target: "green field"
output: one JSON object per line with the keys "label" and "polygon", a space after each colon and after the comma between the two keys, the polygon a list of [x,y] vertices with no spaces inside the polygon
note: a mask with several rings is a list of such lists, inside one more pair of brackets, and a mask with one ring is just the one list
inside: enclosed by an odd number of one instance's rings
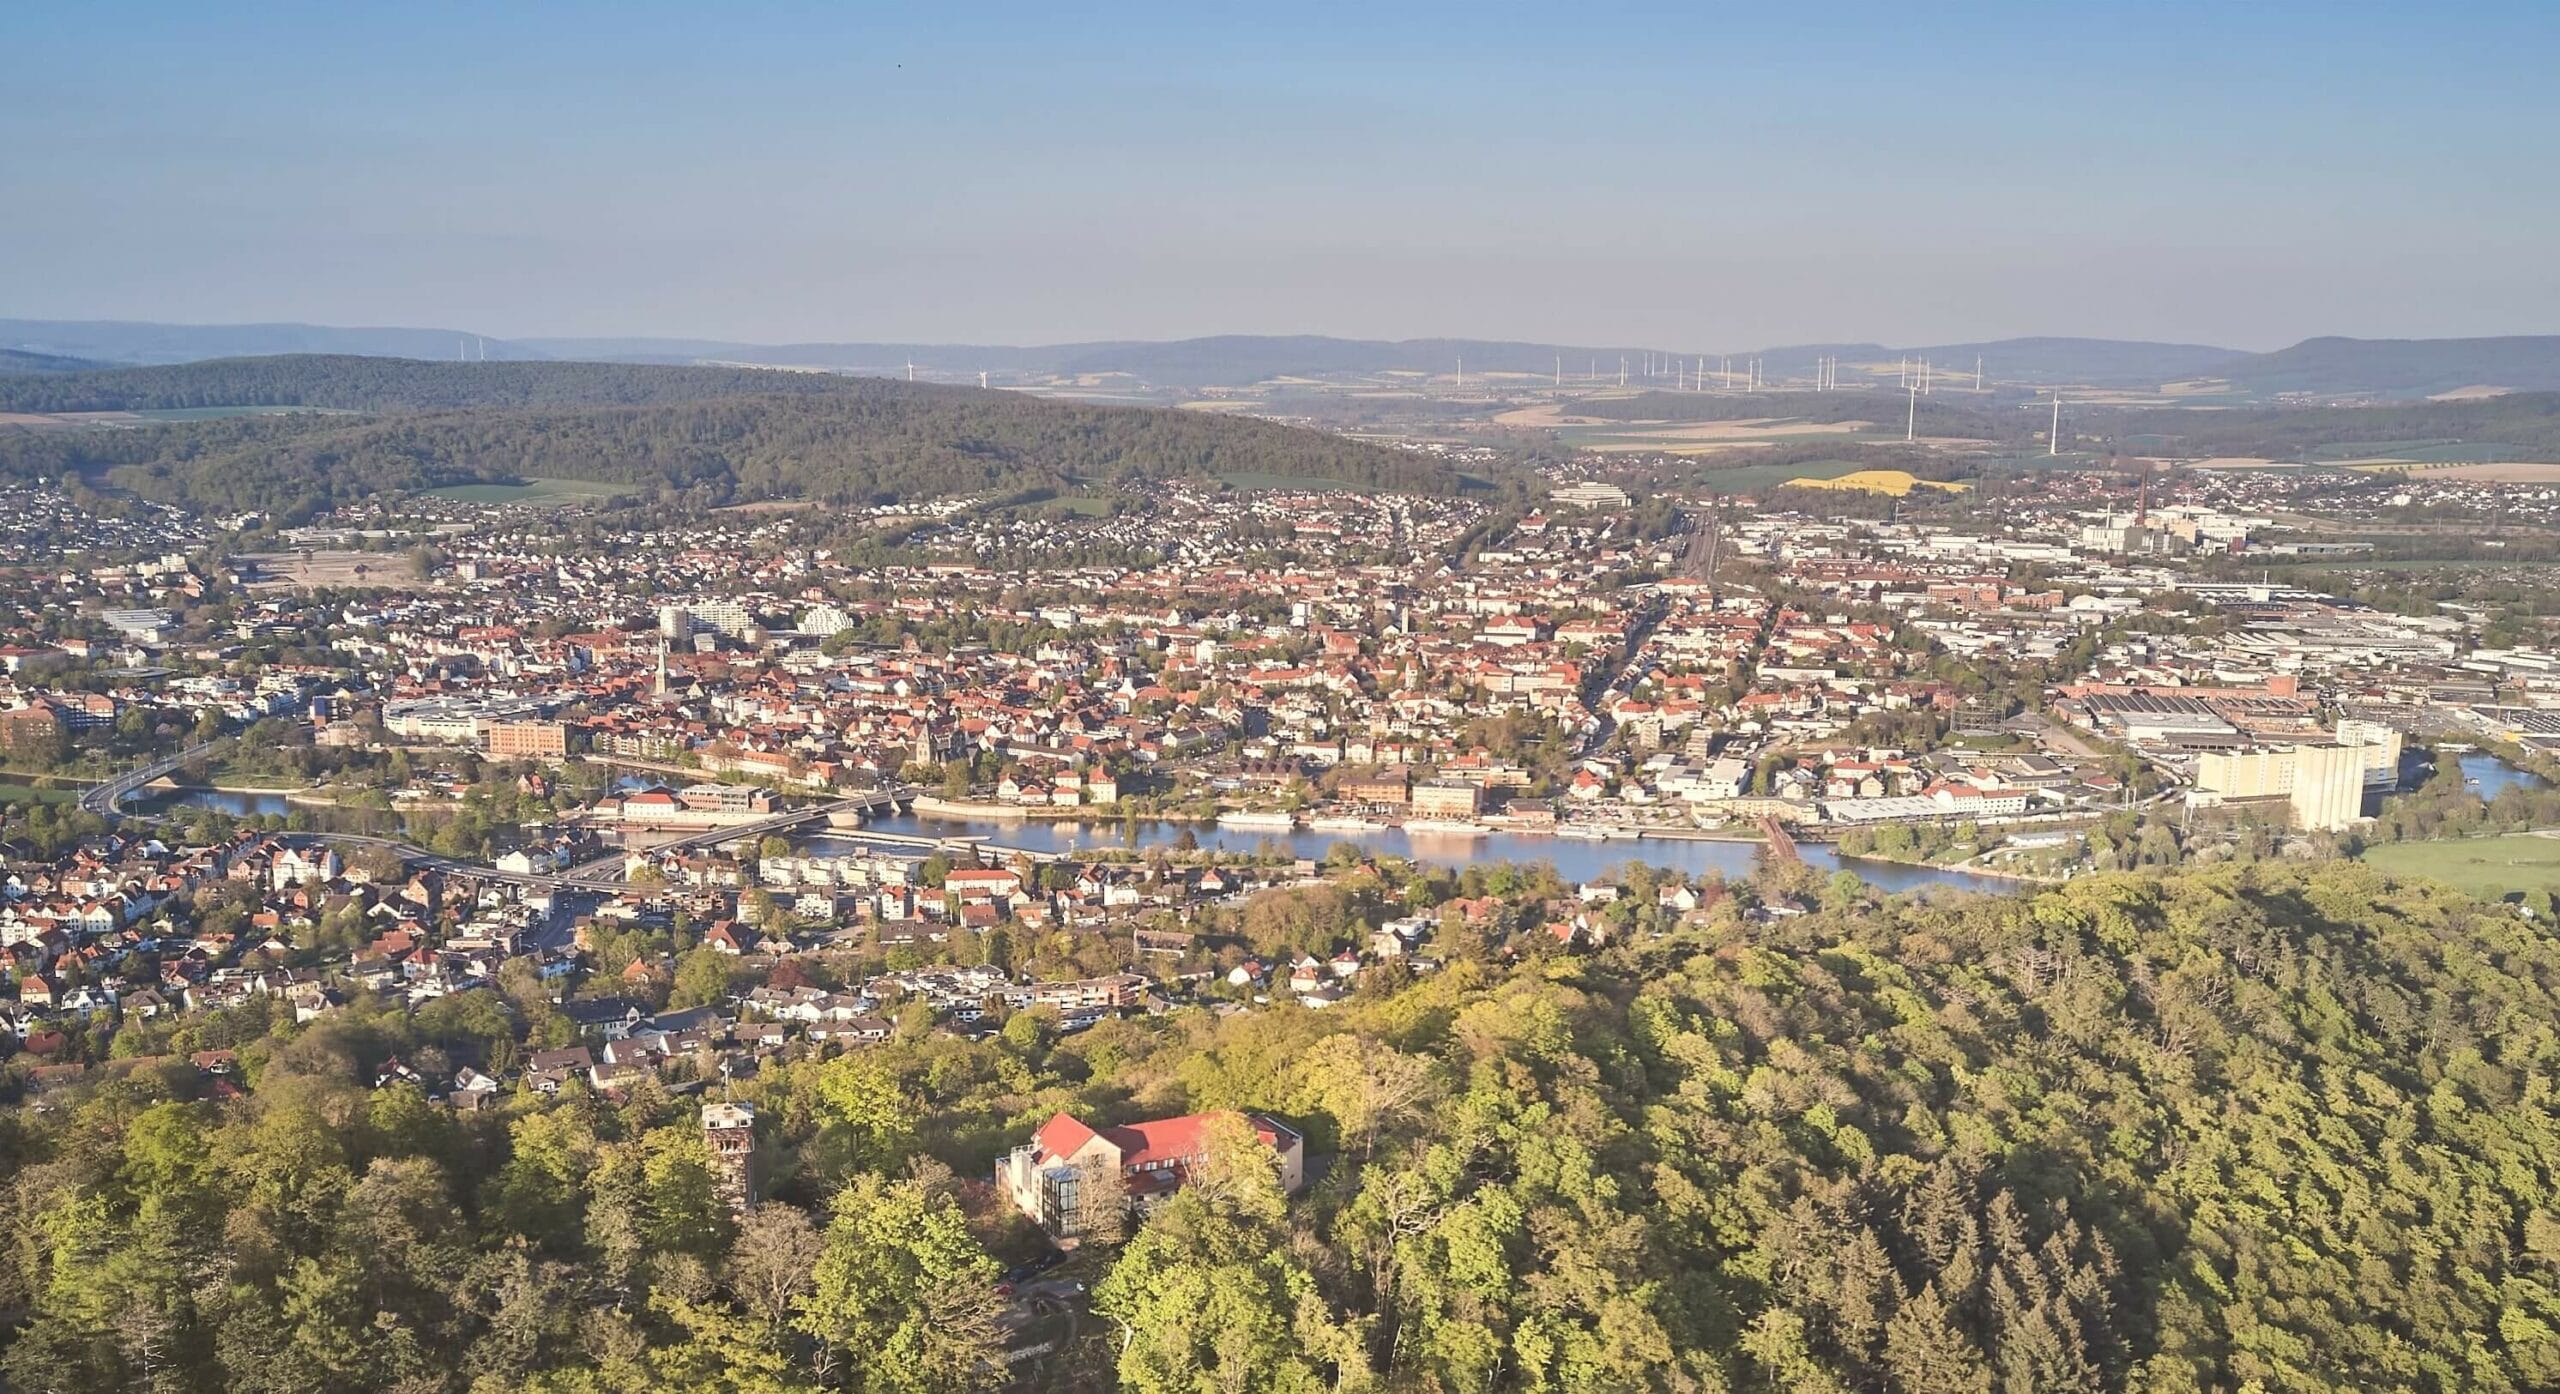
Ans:
{"label": "green field", "polygon": [[1863,461],[1832,459],[1790,464],[1752,464],[1727,467],[1701,467],[1683,481],[1712,494],[1760,494],[1797,478],[1832,479],[1869,467]]}
{"label": "green field", "polygon": [[2516,834],[2494,837],[2380,844],[2365,850],[2362,861],[2392,876],[2433,878],[2479,898],[2495,900],[2511,892],[2560,889],[2560,837]]}
{"label": "green field", "polygon": [[542,507],[597,503],[627,492],[627,486],[591,481],[537,478],[520,483],[485,483],[449,486],[426,491],[426,496],[473,503]]}
{"label": "green field", "polygon": [[80,790],[72,788],[54,788],[38,787],[22,783],[0,782],[0,805],[61,804],[71,803],[78,798]]}

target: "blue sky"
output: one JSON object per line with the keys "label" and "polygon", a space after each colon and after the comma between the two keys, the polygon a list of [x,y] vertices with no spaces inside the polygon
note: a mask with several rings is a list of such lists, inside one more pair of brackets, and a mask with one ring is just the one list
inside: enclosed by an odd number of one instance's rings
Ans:
{"label": "blue sky", "polygon": [[623,4],[0,5],[0,316],[451,325],[493,334],[1026,342],[1238,332],[1475,336],[1719,350],[1828,338],[1914,343],[2049,332],[2275,346],[2315,333],[2409,336],[2560,331],[2560,91],[2560,5],[2279,0],[2224,4],[1424,5]]}

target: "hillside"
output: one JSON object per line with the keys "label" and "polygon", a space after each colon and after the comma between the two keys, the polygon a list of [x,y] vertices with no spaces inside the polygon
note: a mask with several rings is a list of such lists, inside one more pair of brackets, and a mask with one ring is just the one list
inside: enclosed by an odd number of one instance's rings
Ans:
{"label": "hillside", "polygon": [[2288,460],[2359,454],[2389,455],[2393,446],[2458,444],[2489,447],[2482,459],[2560,461],[2560,393],[2536,392],[2470,401],[2424,402],[2368,407],[2257,408],[2223,411],[2167,409],[2127,410],[2083,409],[2081,429],[2122,438],[2135,453],[2190,456],[2241,456]]}
{"label": "hillside", "polygon": [[35,412],[139,411],[234,406],[293,406],[345,411],[378,411],[500,407],[643,405],[746,395],[839,395],[867,393],[891,384],[774,369],[545,362],[446,362],[354,355],[281,355],[206,360],[175,365],[121,368],[0,384],[0,411]]}
{"label": "hillside", "polygon": [[92,360],[14,349],[0,349],[0,376],[45,375],[88,372],[109,366]]}
{"label": "hillside", "polygon": [[0,346],[127,364],[179,363],[219,357],[315,353],[376,355],[453,360],[467,354],[497,359],[539,356],[503,341],[455,329],[415,327],[340,327],[296,323],[180,324],[133,321],[80,321],[0,319]]}
{"label": "hillside", "polygon": [[[510,1090],[476,1111],[433,1107],[415,1084],[376,1085],[380,1060],[464,1062],[502,1072],[562,1016],[538,991],[507,983],[405,1012],[369,994],[305,1023],[263,996],[238,1009],[126,1025],[152,1045],[117,1082],[59,1091],[8,1121],[5,1295],[20,1316],[0,1338],[0,1372],[15,1389],[457,1389],[596,1390],[992,1390],[997,1277],[1032,1248],[981,1178],[1054,1113],[1108,1125],[1208,1110],[1258,1110],[1304,1136],[1308,1185],[1292,1196],[1251,1130],[1213,1123],[1184,1187],[1125,1239],[1093,1238],[1070,1270],[1094,1309],[1060,1362],[1087,1389],[1581,1394],[1767,1390],[2014,1394],[2230,1390],[2519,1394],[2560,1384],[2559,950],[2506,910],[2337,863],[2091,878],[2034,897],[1879,900],[1852,878],[1819,889],[1815,912],[1758,923],[1736,910],[1770,885],[1708,888],[1719,908],[1684,926],[1642,894],[1593,912],[1630,946],[1567,956],[1540,929],[1569,888],[1532,869],[1483,901],[1491,871],[1270,893],[1209,920],[1265,958],[1332,951],[1390,914],[1446,911],[1431,975],[1372,969],[1343,1006],[1132,1015],[1066,1035],[1040,1010],[977,1038],[915,1028],[842,1054],[789,1052],[721,1090],[756,1109],[764,1204],[740,1217],[722,1202],[690,1102],[644,1086],[616,1099]],[[236,1050],[238,1085],[219,1096],[181,1062],[203,1048]]]}
{"label": "hillside", "polygon": [[290,405],[372,413],[357,421],[334,415],[268,415],[90,430],[0,430],[0,475],[40,479],[80,472],[159,500],[215,509],[261,509],[298,519],[334,502],[461,483],[547,477],[629,484],[712,503],[790,496],[852,503],[1059,484],[1070,480],[1267,474],[1425,492],[1452,492],[1460,483],[1449,467],[1422,457],[1255,419],[1054,402],[1014,394],[809,374],[592,364],[434,364],[371,359],[287,358],[0,382],[0,400],[25,409],[148,409],[153,406]]}
{"label": "hillside", "polygon": [[2336,395],[2364,394],[2399,397],[2421,397],[2480,385],[2519,391],[2560,391],[2560,335],[2428,340],[2369,340],[2333,337],[2312,339],[2277,352],[2254,356],[2222,369],[2218,375],[2261,395],[2296,392]]}
{"label": "hillside", "polygon": [[2059,337],[2031,337],[2002,340],[1925,346],[1907,350],[1913,356],[1929,359],[1937,372],[1950,378],[1971,373],[1978,358],[1988,379],[2010,383],[2151,386],[2170,381],[2220,375],[2227,366],[2250,357],[2244,351],[2205,345]]}

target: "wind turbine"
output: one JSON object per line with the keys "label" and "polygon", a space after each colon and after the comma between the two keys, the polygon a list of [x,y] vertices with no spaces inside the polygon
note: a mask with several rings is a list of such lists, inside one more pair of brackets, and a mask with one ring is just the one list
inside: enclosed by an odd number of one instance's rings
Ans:
{"label": "wind turbine", "polygon": [[2049,431],[2049,457],[2058,456],[2060,408],[2061,404],[2059,388],[2053,388],[2052,419]]}
{"label": "wind turbine", "polygon": [[1905,382],[1908,401],[1906,432],[1906,443],[1912,443],[1916,437],[1916,402],[1921,389],[1917,383]]}

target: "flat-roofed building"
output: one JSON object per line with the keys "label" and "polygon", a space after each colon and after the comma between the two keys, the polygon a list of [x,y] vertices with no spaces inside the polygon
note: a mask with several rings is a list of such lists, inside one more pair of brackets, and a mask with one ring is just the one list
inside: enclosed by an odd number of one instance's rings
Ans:
{"label": "flat-roofed building", "polygon": [[497,721],[489,724],[487,731],[487,751],[495,757],[562,759],[567,755],[567,729],[564,723],[553,721]]}

